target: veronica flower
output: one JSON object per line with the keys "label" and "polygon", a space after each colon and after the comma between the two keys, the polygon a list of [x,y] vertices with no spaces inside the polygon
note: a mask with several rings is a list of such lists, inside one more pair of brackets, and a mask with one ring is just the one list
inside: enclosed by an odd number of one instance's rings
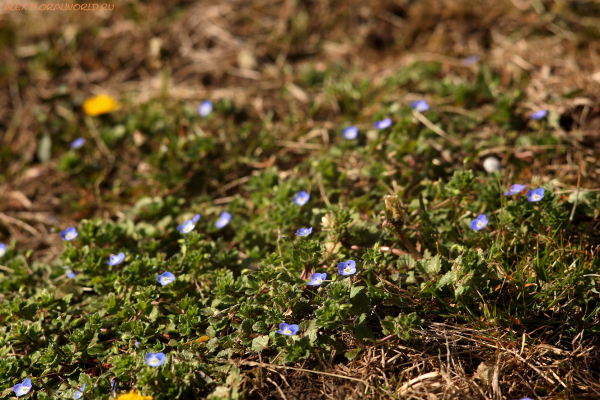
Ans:
{"label": "veronica flower", "polygon": [[0,257],[4,256],[6,252],[6,245],[4,243],[0,243]]}
{"label": "veronica flower", "polygon": [[277,333],[284,335],[289,336],[295,335],[299,329],[299,325],[289,325],[285,323],[281,323],[280,325],[279,323],[279,330],[277,330]]}
{"label": "veronica flower", "polygon": [[472,55],[463,60],[463,65],[468,66],[472,65],[478,62],[479,60],[479,56],[477,55]]}
{"label": "veronica flower", "polygon": [[193,220],[187,220],[182,224],[177,227],[177,228],[181,233],[186,234],[192,231],[195,227]]}
{"label": "veronica flower", "polygon": [[316,273],[312,274],[310,282],[307,283],[308,285],[315,286],[321,285],[325,280],[327,276],[327,273]]}
{"label": "veronica flower", "polygon": [[293,199],[293,202],[300,206],[302,206],[307,203],[310,198],[310,194],[304,191],[299,191]]}
{"label": "veronica flower", "polygon": [[543,188],[539,188],[534,190],[529,190],[527,193],[528,201],[532,202],[536,202],[539,201],[544,198],[544,195],[545,191]]}
{"label": "veronica flower", "polygon": [[165,272],[162,274],[157,276],[157,280],[160,284],[164,286],[172,282],[176,279],[174,275],[170,272]]}
{"label": "veronica flower", "polygon": [[198,108],[198,112],[200,116],[205,117],[209,115],[212,112],[213,108],[213,103],[209,100],[204,100],[200,105]]}
{"label": "veronica flower", "polygon": [[81,147],[85,144],[85,139],[80,137],[80,138],[75,139],[70,145],[71,149],[77,149]]}
{"label": "veronica flower", "polygon": [[116,396],[117,382],[116,378],[112,380],[110,384],[111,385],[111,389],[113,396]]}
{"label": "veronica flower", "polygon": [[376,128],[381,130],[387,128],[392,125],[392,120],[389,118],[385,118],[385,119],[378,121],[374,124],[375,128]]}
{"label": "veronica flower", "polygon": [[340,262],[337,267],[340,274],[343,275],[352,275],[357,272],[356,271],[356,264],[354,260],[350,260],[346,262]]}
{"label": "veronica flower", "polygon": [[135,339],[134,345],[137,347],[139,347],[140,343],[136,340]]}
{"label": "veronica flower", "polygon": [[163,364],[165,360],[165,354],[161,352],[157,353],[148,353],[145,357],[145,361],[146,365],[154,367],[157,367]]}
{"label": "veronica flower", "polygon": [[67,269],[66,272],[67,277],[70,279],[74,279],[77,274],[77,273],[71,270],[72,269]]}
{"label": "veronica flower", "polygon": [[540,120],[546,116],[548,112],[547,110],[543,109],[535,111],[531,114],[530,115],[530,119],[536,120]]}
{"label": "veronica flower", "polygon": [[200,214],[196,214],[192,219],[191,221],[194,223],[197,223],[201,217]]}
{"label": "veronica flower", "polygon": [[23,382],[15,385],[12,389],[15,393],[17,397],[19,397],[25,395],[31,390],[32,386],[32,384],[30,378],[26,378]]}
{"label": "veronica flower", "polygon": [[125,254],[122,252],[117,255],[110,255],[109,260],[107,263],[107,264],[112,266],[120,264],[124,259],[125,258]]}
{"label": "veronica flower", "polygon": [[526,185],[516,184],[515,184],[510,187],[509,191],[503,193],[503,195],[507,196],[511,196],[519,193],[526,188]]}
{"label": "veronica flower", "polygon": [[355,126],[351,126],[346,128],[342,131],[342,135],[344,139],[349,140],[353,140],[357,138],[358,130],[359,129]]}
{"label": "veronica flower", "polygon": [[60,235],[64,241],[69,241],[75,239],[78,235],[78,233],[74,227],[69,227],[63,231],[60,232]]}
{"label": "veronica flower", "polygon": [[74,397],[76,400],[82,397],[86,386],[85,382],[84,385],[80,388],[82,389],[78,389]]}
{"label": "veronica flower", "polygon": [[308,228],[301,228],[296,231],[296,235],[301,236],[308,236],[312,231],[312,227]]}
{"label": "veronica flower", "polygon": [[471,221],[470,226],[474,231],[478,231],[484,228],[488,223],[487,217],[483,214],[481,214],[475,219]]}
{"label": "veronica flower", "polygon": [[231,218],[231,214],[227,212],[222,212],[218,220],[216,221],[215,226],[220,229],[224,227],[230,222]]}
{"label": "veronica flower", "polygon": [[427,110],[430,108],[426,101],[422,99],[410,103],[411,108],[419,112],[422,112]]}

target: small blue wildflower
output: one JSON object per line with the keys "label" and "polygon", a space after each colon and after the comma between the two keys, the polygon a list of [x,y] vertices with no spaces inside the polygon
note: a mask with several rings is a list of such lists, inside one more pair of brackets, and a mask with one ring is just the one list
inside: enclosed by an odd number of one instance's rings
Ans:
{"label": "small blue wildflower", "polygon": [[81,388],[77,390],[74,397],[76,400],[82,397],[83,396],[86,385],[86,383],[84,383],[84,384]]}
{"label": "small blue wildflower", "polygon": [[231,218],[231,214],[227,212],[222,212],[218,220],[216,221],[215,226],[220,229],[224,227],[230,222]]}
{"label": "small blue wildflower", "polygon": [[475,219],[471,221],[470,226],[474,231],[478,231],[484,228],[488,223],[487,217],[483,214],[481,214]]}
{"label": "small blue wildflower", "polygon": [[528,397],[525,397],[520,399],[518,400],[532,400],[532,399]]}
{"label": "small blue wildflower", "polygon": [[354,260],[350,260],[346,262],[340,262],[337,267],[340,274],[345,276],[349,275],[353,275],[356,271],[356,264]]}
{"label": "small blue wildflower", "polygon": [[0,243],[0,257],[3,257],[5,255],[6,251],[6,245],[4,243]]}
{"label": "small blue wildflower", "polygon": [[187,220],[182,224],[177,227],[177,228],[181,233],[186,234],[192,231],[195,227],[193,220]]}
{"label": "small blue wildflower", "polygon": [[547,110],[543,109],[535,111],[531,114],[530,115],[530,119],[536,120],[540,120],[546,116],[548,112]]}
{"label": "small blue wildflower", "polygon": [[140,343],[136,340],[135,339],[134,345],[137,347],[139,347]]}
{"label": "small blue wildflower", "polygon": [[12,389],[15,393],[17,397],[19,397],[25,395],[31,390],[32,386],[32,384],[30,378],[26,378],[23,382],[15,385]]}
{"label": "small blue wildflower", "polygon": [[516,184],[515,184],[510,187],[509,191],[503,193],[503,195],[507,196],[511,196],[519,193],[526,188],[526,185]]}
{"label": "small blue wildflower", "polygon": [[472,65],[478,62],[479,60],[479,56],[477,55],[472,55],[463,60],[463,65],[468,66]]}
{"label": "small blue wildflower", "polygon": [[200,214],[196,214],[192,219],[191,221],[194,223],[197,223],[201,217]]}
{"label": "small blue wildflower", "polygon": [[117,255],[110,255],[109,260],[107,263],[107,264],[112,266],[120,264],[124,259],[125,258],[125,254],[122,252],[121,252]]}
{"label": "small blue wildflower", "polygon": [[355,126],[351,126],[346,128],[342,131],[342,135],[344,139],[349,140],[353,140],[357,138],[358,132],[358,128]]}
{"label": "small blue wildflower", "polygon": [[392,123],[392,120],[389,118],[385,118],[385,119],[378,121],[374,124],[375,128],[382,130],[383,129],[390,127]]}
{"label": "small blue wildflower", "polygon": [[327,273],[316,273],[312,274],[310,282],[308,282],[308,285],[315,286],[321,285],[325,280],[327,276]]}
{"label": "small blue wildflower", "polygon": [[310,194],[304,191],[299,191],[293,199],[293,202],[300,206],[302,206],[307,203],[310,198]]}
{"label": "small blue wildflower", "polygon": [[66,272],[67,277],[70,279],[74,279],[77,274],[77,273],[69,269],[67,269]]}
{"label": "small blue wildflower", "polygon": [[69,241],[75,239],[78,235],[78,233],[74,227],[69,227],[63,231],[60,232],[60,235],[64,241]]}
{"label": "small blue wildflower", "polygon": [[280,325],[279,323],[279,330],[277,330],[277,333],[284,335],[289,336],[295,335],[299,329],[299,325],[289,325],[285,323],[281,323]]}
{"label": "small blue wildflower", "polygon": [[171,283],[172,282],[176,279],[174,275],[170,272],[165,272],[162,274],[157,276],[157,280],[160,284],[164,286]]}
{"label": "small blue wildflower", "polygon": [[205,117],[209,115],[212,112],[213,108],[213,103],[209,100],[204,100],[200,105],[198,109],[198,112],[200,116]]}
{"label": "small blue wildflower", "polygon": [[420,99],[410,104],[411,108],[419,112],[422,112],[427,110],[430,108],[426,101],[422,99]]}
{"label": "small blue wildflower", "polygon": [[527,193],[528,201],[532,202],[536,202],[539,201],[544,198],[544,195],[545,191],[543,188],[539,188],[534,190],[529,190]]}
{"label": "small blue wildflower", "polygon": [[110,384],[111,385],[111,389],[113,396],[116,396],[117,382],[117,380],[115,379],[113,379]]}
{"label": "small blue wildflower", "polygon": [[165,354],[161,352],[157,353],[148,353],[145,357],[145,361],[146,365],[153,367],[157,367],[163,364],[165,360]]}
{"label": "small blue wildflower", "polygon": [[312,227],[308,228],[301,228],[296,231],[296,235],[301,236],[308,236],[312,231]]}
{"label": "small blue wildflower", "polygon": [[286,239],[286,236],[284,235],[281,236],[282,239]]}
{"label": "small blue wildflower", "polygon": [[85,144],[85,139],[80,137],[80,138],[74,140],[70,145],[71,149],[77,149],[81,147]]}

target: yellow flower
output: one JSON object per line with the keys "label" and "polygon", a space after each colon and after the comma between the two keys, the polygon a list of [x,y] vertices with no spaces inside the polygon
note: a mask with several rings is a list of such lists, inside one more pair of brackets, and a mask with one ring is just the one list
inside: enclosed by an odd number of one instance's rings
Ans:
{"label": "yellow flower", "polygon": [[107,95],[103,94],[88,99],[84,101],[83,108],[85,113],[91,116],[96,116],[107,113],[120,108],[120,104],[114,99]]}
{"label": "yellow flower", "polygon": [[[192,341],[199,343],[202,343],[207,341],[211,339],[210,338],[209,336],[203,336],[195,340]],[[193,342],[186,342],[188,343],[184,343],[185,345],[189,345]]]}
{"label": "yellow flower", "polygon": [[132,390],[128,393],[120,396],[115,400],[153,400],[153,396],[143,396],[138,393],[140,392],[136,390]]}

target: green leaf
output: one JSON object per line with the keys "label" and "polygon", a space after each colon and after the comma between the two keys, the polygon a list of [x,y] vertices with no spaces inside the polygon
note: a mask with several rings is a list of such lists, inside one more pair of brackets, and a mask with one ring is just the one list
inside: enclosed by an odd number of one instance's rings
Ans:
{"label": "green leaf", "polygon": [[253,351],[260,352],[267,348],[268,348],[269,338],[268,334],[264,336],[259,336],[253,339],[252,342],[251,348]]}

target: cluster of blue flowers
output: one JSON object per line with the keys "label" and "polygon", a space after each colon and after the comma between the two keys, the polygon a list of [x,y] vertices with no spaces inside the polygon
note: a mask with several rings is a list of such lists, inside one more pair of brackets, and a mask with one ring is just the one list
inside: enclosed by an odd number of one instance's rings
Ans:
{"label": "cluster of blue flowers", "polygon": [[[478,231],[484,228],[488,225],[488,220],[485,214],[481,214],[471,221],[470,226],[474,231]],[[538,202],[544,198],[545,191],[542,187],[537,189],[527,191],[526,195],[529,202]],[[518,194],[522,192],[526,187],[527,185],[515,184],[508,188],[510,189],[502,194],[505,196],[510,196]]]}
{"label": "cluster of blue flowers", "polygon": [[[336,266],[340,275],[347,276],[352,275],[356,273],[356,262],[353,260],[349,260],[345,262],[341,262]],[[295,335],[299,329],[298,325],[289,325],[285,323],[281,323],[278,330],[276,332],[283,335],[290,336]],[[306,285],[313,286],[318,286],[325,282],[328,273],[313,273]],[[305,204],[309,200],[310,195],[304,191],[300,191],[293,199],[293,202],[301,206]],[[312,227],[308,228],[301,228],[296,231],[296,235],[302,237],[310,235],[312,232]],[[285,235],[281,237],[285,240]]]}

